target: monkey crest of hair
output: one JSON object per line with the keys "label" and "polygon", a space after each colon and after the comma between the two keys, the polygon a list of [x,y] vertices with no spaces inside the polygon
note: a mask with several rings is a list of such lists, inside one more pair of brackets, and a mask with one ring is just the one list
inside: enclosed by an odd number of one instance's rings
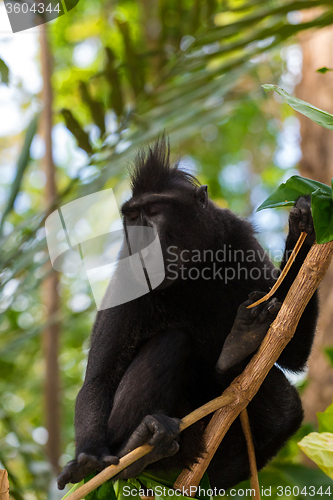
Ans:
{"label": "monkey crest of hair", "polygon": [[155,193],[159,193],[167,188],[186,183],[186,184],[197,188],[200,184],[196,178],[187,172],[179,169],[178,163],[170,165],[170,145],[164,134],[155,142],[154,146],[149,146],[138,153],[135,159],[134,167],[131,173],[131,184],[132,192],[134,197],[142,194],[151,192]]}

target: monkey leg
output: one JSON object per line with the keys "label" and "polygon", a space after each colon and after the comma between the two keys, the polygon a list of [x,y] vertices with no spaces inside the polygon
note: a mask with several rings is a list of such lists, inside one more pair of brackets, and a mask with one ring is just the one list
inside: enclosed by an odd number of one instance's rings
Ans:
{"label": "monkey leg", "polygon": [[108,442],[113,455],[121,456],[146,442],[154,446],[154,450],[127,469],[118,477],[127,478],[136,475],[147,465],[173,455],[178,452],[179,444],[183,438],[179,439],[179,419],[174,417],[182,417],[190,408],[187,403],[191,353],[189,338],[181,331],[175,330],[161,333],[148,340],[139,351],[123,377],[116,392],[112,409],[108,424]]}

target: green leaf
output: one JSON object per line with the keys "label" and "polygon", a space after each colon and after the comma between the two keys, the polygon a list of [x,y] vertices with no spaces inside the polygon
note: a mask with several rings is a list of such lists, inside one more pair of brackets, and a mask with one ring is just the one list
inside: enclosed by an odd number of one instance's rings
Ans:
{"label": "green leaf", "polygon": [[[139,489],[137,485],[134,481],[133,483],[133,478],[129,480],[119,480],[115,481],[113,485],[117,500],[124,500],[129,499],[140,500],[139,491],[140,487]],[[129,496],[126,492],[126,496],[124,493],[124,487],[130,487],[131,494]],[[136,491],[134,490],[137,490],[137,494],[133,494],[131,493]],[[107,500],[109,499],[104,499]]]}
{"label": "green leaf", "polygon": [[87,132],[83,129],[70,110],[65,108],[60,111],[66,121],[66,126],[69,130],[75,137],[78,143],[78,146],[89,154],[92,154],[93,151],[89,140],[89,136]]}
{"label": "green leaf", "polygon": [[[149,489],[153,489],[155,493],[155,499],[158,500],[174,500],[175,496],[174,493],[168,494],[169,490],[172,490],[172,486],[169,486],[155,480],[140,476],[140,480],[144,485],[145,487]],[[176,499],[185,500],[189,497],[187,496],[181,495],[177,495]]]}
{"label": "green leaf", "polygon": [[[153,475],[150,471],[144,472],[136,478],[145,486],[150,489],[154,489],[156,499],[166,500],[170,500],[176,495],[172,494],[168,495],[168,490],[173,490],[173,485],[176,479],[181,471],[175,471],[175,473],[171,472],[167,473],[160,473],[158,478]],[[211,498],[206,492],[211,488],[210,483],[207,472],[206,471],[200,483],[201,490],[200,491],[200,497],[197,493],[194,498],[201,500],[211,500]],[[186,500],[187,496],[177,494],[176,498],[182,500]],[[159,490],[156,490],[162,495],[157,495],[155,489],[157,486]]]}
{"label": "green leaf", "polygon": [[122,36],[125,50],[126,60],[126,64],[129,75],[129,79],[136,97],[143,91],[144,87],[144,76],[143,65],[138,56],[134,48],[134,45],[130,35],[130,31],[129,24],[126,22],[116,18],[115,21],[117,25]]}
{"label": "green leaf", "polygon": [[120,78],[116,65],[116,59],[114,54],[112,50],[107,46],[105,49],[106,54],[105,73],[106,80],[108,81],[110,89],[110,108],[111,106],[119,117],[123,112],[124,107],[124,103]]}
{"label": "green leaf", "polygon": [[171,488],[172,488],[174,483],[181,472],[181,470],[162,472],[164,471],[158,471],[158,473],[154,473],[154,471],[148,471],[144,470],[141,474],[137,476],[137,478],[142,484],[143,482],[148,480],[152,480],[159,483]]}
{"label": "green leaf", "polygon": [[319,427],[319,432],[328,432],[332,433],[333,431],[333,403],[329,406],[328,406],[324,412],[319,412],[316,414],[317,416]]}
{"label": "green leaf", "polygon": [[325,74],[326,72],[333,71],[333,69],[327,68],[328,67],[323,67],[316,70],[316,71],[320,73]]}
{"label": "green leaf", "polygon": [[3,224],[7,216],[12,210],[14,206],[15,201],[20,189],[24,174],[30,162],[30,150],[31,144],[36,133],[39,118],[40,114],[36,114],[30,123],[26,131],[25,137],[20,156],[18,160],[15,178],[12,184],[11,189],[7,203],[4,209],[0,224],[0,235],[1,235]]}
{"label": "green leaf", "polygon": [[331,197],[332,191],[330,187],[319,182],[296,175],[289,178],[286,182],[281,184],[273,194],[271,195],[258,207],[257,212],[267,208],[273,208],[283,206],[293,206],[300,196],[308,195],[320,189],[325,194]]}
{"label": "green leaf", "polygon": [[116,494],[114,489],[113,482],[111,481],[105,481],[101,486],[97,488],[96,493],[96,498],[99,500],[117,500]]}
{"label": "green leaf", "polygon": [[8,67],[2,59],[0,59],[0,82],[7,84],[9,83],[9,69]]}
{"label": "green leaf", "polygon": [[320,469],[324,472],[333,480],[333,434],[328,432],[320,433],[314,432],[303,438],[298,444],[299,446],[306,455],[317,464]]}
{"label": "green leaf", "polygon": [[97,126],[100,130],[101,137],[105,135],[105,114],[101,103],[95,99],[93,99],[85,82],[81,81],[80,80],[79,85],[83,102],[87,105],[90,110],[92,118]]}
{"label": "green leaf", "polygon": [[197,493],[196,498],[198,498],[201,500],[210,500],[211,497],[207,494],[207,491],[211,489],[211,487],[208,475],[206,471],[200,483],[201,490],[200,491],[200,495],[198,494]]}
{"label": "green leaf", "polygon": [[263,87],[265,91],[275,90],[282,97],[286,98],[287,102],[291,107],[305,116],[309,118],[316,123],[328,129],[333,130],[333,115],[297,98],[292,96],[278,86],[269,84],[265,84],[261,86]]}
{"label": "green leaf", "polygon": [[84,484],[84,480],[81,481],[81,482],[74,484],[70,490],[61,498],[61,500],[65,500],[68,496],[81,486]]}
{"label": "green leaf", "polygon": [[130,478],[127,480],[129,484],[133,485],[133,486],[139,490],[141,487],[141,485],[139,481],[134,477],[132,478]]}
{"label": "green leaf", "polygon": [[333,366],[333,347],[329,347],[325,349],[325,352],[329,359],[332,366]]}
{"label": "green leaf", "polygon": [[311,206],[315,230],[316,232],[316,239],[317,243],[321,244],[329,242],[333,239],[333,205],[332,196],[325,193],[320,189],[319,189],[312,193],[311,202]]}
{"label": "green leaf", "polygon": [[[114,484],[111,480],[105,482],[90,493],[86,495],[85,500],[119,500],[119,498],[115,491]],[[96,475],[96,473],[93,473],[84,478],[84,483],[86,483]]]}
{"label": "green leaf", "polygon": [[290,206],[294,205],[298,198],[305,195],[311,195],[311,207],[316,235],[316,240],[319,245],[333,240],[333,211],[332,188],[322,183],[298,176],[293,176],[289,179],[280,185],[274,193],[270,196],[258,207],[257,212],[266,208],[274,208],[282,206]]}

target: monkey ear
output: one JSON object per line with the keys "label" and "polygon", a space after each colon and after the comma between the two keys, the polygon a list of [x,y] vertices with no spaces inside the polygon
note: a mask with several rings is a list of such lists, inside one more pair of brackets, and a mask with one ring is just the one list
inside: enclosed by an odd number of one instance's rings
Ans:
{"label": "monkey ear", "polygon": [[202,185],[196,190],[195,197],[203,208],[206,208],[208,203],[208,195],[207,191],[208,187],[207,185]]}

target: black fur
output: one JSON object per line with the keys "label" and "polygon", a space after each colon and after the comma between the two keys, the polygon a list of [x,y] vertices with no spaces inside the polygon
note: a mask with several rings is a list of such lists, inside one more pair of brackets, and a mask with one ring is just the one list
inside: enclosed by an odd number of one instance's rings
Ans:
{"label": "black fur", "polygon": [[[162,286],[131,302],[98,312],[93,331],[85,381],[77,399],[75,419],[77,457],[67,465],[59,478],[59,486],[78,481],[91,470],[101,469],[125,453],[129,446],[137,446],[148,439],[156,446],[150,457],[122,473],[121,477],[130,477],[146,466],[159,470],[189,467],[203,452],[202,435],[208,419],[199,422],[178,435],[178,420],[191,411],[219,395],[242,370],[253,349],[245,354],[245,358],[217,378],[215,366],[231,329],[235,339],[239,333],[246,336],[238,308],[254,290],[267,292],[276,280],[270,274],[274,267],[256,239],[251,225],[228,210],[219,208],[205,197],[206,190],[190,175],[169,164],[169,150],[163,138],[147,151],[139,154],[132,176],[133,197],[122,207],[125,225],[147,225],[158,230],[164,257],[169,258],[167,247],[177,246],[175,253],[179,258],[181,250],[214,250],[229,249],[253,253],[253,260],[243,262],[240,252],[224,262],[210,261],[186,264],[183,279],[175,279],[169,271]],[[278,367],[273,367],[248,409],[259,468],[263,467],[300,425],[303,413],[299,396]],[[207,470],[213,486],[228,488],[249,476],[248,459],[244,437],[238,419],[231,427]],[[294,337],[285,349],[279,360],[279,365],[294,371],[303,370],[310,352],[317,318],[317,298],[315,294],[304,311]],[[296,211],[292,213],[283,266],[300,233],[300,217],[308,222],[309,233],[313,233],[309,203],[302,199]],[[205,268],[213,271],[214,266],[237,270],[239,263],[244,270],[227,283],[217,275],[214,279],[189,279],[192,265],[202,274]],[[278,300],[283,301],[314,239],[310,234],[277,295]],[[266,332],[272,319],[266,307]],[[258,279],[248,273],[256,267],[260,272]],[[179,272],[181,263],[178,259],[174,268]],[[167,201],[160,195],[169,195]]]}
{"label": "black fur", "polygon": [[139,151],[134,162],[134,167],[130,174],[130,179],[133,198],[146,193],[160,193],[172,186],[183,183],[188,184],[195,187],[200,185],[196,178],[190,174],[178,168],[178,164],[170,165],[170,149],[169,144],[163,137],[152,146],[148,146],[146,150]]}

